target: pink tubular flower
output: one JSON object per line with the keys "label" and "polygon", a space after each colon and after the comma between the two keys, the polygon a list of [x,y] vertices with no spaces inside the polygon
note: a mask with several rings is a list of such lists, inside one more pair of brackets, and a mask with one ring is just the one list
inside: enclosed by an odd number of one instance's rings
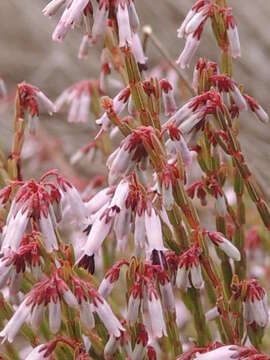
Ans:
{"label": "pink tubular flower", "polygon": [[160,80],[160,87],[162,91],[163,105],[164,105],[165,115],[168,116],[172,116],[176,111],[176,105],[173,92],[173,88],[171,84],[168,80],[164,79]]}
{"label": "pink tubular flower", "polygon": [[207,231],[205,231],[205,233],[208,237],[213,243],[213,244],[217,246],[231,258],[236,261],[240,261],[241,257],[241,255],[239,251],[229,240],[225,238],[223,234],[219,232]]}
{"label": "pink tubular flower", "polygon": [[239,36],[236,22],[234,17],[232,14],[232,10],[231,8],[227,8],[225,14],[225,22],[227,33],[229,40],[231,49],[231,53],[233,58],[236,58],[241,56],[241,52]]}
{"label": "pink tubular flower", "polygon": [[247,281],[247,289],[244,301],[244,317],[248,324],[256,323],[259,327],[264,327],[268,324],[269,318],[267,300],[267,295],[265,291],[258,283],[256,279],[252,279]]}
{"label": "pink tubular flower", "polygon": [[[201,250],[198,245],[194,245],[191,247],[180,256],[179,261],[179,266],[177,271],[176,282],[177,287],[185,291],[192,285],[199,290],[201,288],[204,282],[202,277],[199,257],[201,253]],[[190,285],[189,274],[190,275],[191,283]]]}
{"label": "pink tubular flower", "polygon": [[72,122],[77,123],[81,122],[84,123],[88,122],[90,113],[91,100],[93,93],[96,88],[98,91],[98,85],[96,81],[90,80],[83,80],[71,86],[62,93],[58,98],[55,103],[55,108],[58,113],[66,102],[70,107],[68,115],[68,122]]}

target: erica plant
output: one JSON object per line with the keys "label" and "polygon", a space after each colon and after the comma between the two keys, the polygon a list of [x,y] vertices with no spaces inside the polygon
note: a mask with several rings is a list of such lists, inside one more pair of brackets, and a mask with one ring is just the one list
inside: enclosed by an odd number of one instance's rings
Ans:
{"label": "erica plant", "polygon": [[[200,360],[267,360],[270,347],[268,324],[269,312],[267,298],[269,270],[270,213],[248,165],[239,140],[239,125],[249,111],[264,123],[269,122],[267,113],[236,79],[232,65],[242,55],[236,19],[226,0],[199,0],[194,3],[177,31],[181,53],[177,61],[171,58],[149,26],[141,26],[134,0],[51,0],[42,11],[45,16],[58,16],[59,20],[52,34],[53,41],[62,42],[74,28],[79,28],[83,34],[77,57],[86,58],[92,47],[101,43],[100,70],[95,79],[81,79],[67,87],[53,103],[37,86],[24,82],[18,84],[15,100],[14,129],[11,153],[0,152],[0,290],[0,336],[2,341],[0,358],[4,360],[87,359],[153,360],[157,359]],[[77,150],[68,163],[59,149],[51,150],[38,118],[44,111],[52,116],[61,111],[67,114],[68,123],[87,123],[90,141]],[[206,23],[211,25],[220,61],[196,57]],[[164,56],[164,62],[154,68],[150,68],[146,54],[149,42]],[[41,176],[33,171],[37,163],[43,164],[49,157],[58,169],[47,169]],[[1,106],[11,99],[1,78],[0,85]],[[92,176],[83,182],[78,162],[92,169]],[[28,162],[23,160],[28,146]],[[192,78],[191,64],[195,64]]]}

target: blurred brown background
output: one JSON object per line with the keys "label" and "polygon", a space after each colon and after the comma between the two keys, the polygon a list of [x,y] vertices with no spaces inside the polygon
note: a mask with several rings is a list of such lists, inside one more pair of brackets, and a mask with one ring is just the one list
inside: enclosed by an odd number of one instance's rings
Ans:
{"label": "blurred brown background", "polygon": [[[87,60],[80,61],[76,58],[81,36],[80,32],[70,32],[63,44],[54,43],[51,39],[51,35],[59,15],[52,19],[45,18],[40,11],[50,1],[44,0],[0,0],[0,73],[5,80],[10,92],[14,91],[17,83],[24,80],[38,86],[53,99],[66,87],[74,82],[87,77],[95,77],[98,72],[100,48],[93,48]],[[242,58],[234,61],[236,80],[243,84],[251,95],[255,96],[270,114],[269,94],[270,78],[270,43],[269,30],[270,2],[263,0],[252,1],[244,0],[231,1],[228,3],[233,6],[234,13],[238,21],[242,51]],[[183,46],[183,41],[176,38],[176,30],[188,10],[195,1],[189,0],[136,0],[136,7],[142,24],[150,24],[173,58],[176,59]],[[269,165],[270,153],[270,140],[269,125],[260,124],[252,115],[241,115],[241,141],[244,150],[261,186],[270,194],[268,188],[270,177]],[[80,128],[65,122],[56,116],[44,122],[50,134],[58,134],[67,152],[71,152],[89,139]],[[218,61],[215,42],[208,26],[203,35],[203,40],[196,56],[206,56],[214,60]],[[9,114],[1,114],[1,124],[0,141],[7,151],[12,133],[12,115],[10,110]],[[156,65],[161,59],[159,53],[150,45],[148,51],[150,61],[149,65]],[[187,76],[191,78],[192,68],[187,71]]]}

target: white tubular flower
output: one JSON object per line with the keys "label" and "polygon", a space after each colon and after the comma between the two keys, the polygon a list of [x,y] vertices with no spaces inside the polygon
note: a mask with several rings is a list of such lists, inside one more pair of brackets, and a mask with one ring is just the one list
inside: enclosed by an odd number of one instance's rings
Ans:
{"label": "white tubular flower", "polygon": [[222,346],[214,350],[212,350],[202,354],[198,353],[195,356],[194,360],[230,360],[234,358],[237,358],[237,355],[239,355],[239,350],[240,350],[237,346],[233,345],[228,345],[226,346]]}
{"label": "white tubular flower", "polygon": [[56,14],[57,12],[61,7],[63,5],[68,1],[66,0],[53,0],[49,2],[42,11],[43,15],[51,17],[52,16]]}
{"label": "white tubular flower", "polygon": [[10,275],[10,272],[12,268],[11,264],[9,264],[9,258],[2,258],[4,257],[0,258],[0,289],[1,289],[5,286],[8,279]]}
{"label": "white tubular flower", "polygon": [[250,109],[257,117],[260,121],[264,123],[268,123],[269,121],[269,117],[268,115],[262,107],[255,99],[250,96],[246,95],[248,94],[243,94],[244,97],[247,102]]}
{"label": "white tubular flower", "polygon": [[204,113],[204,109],[202,108],[195,112],[181,124],[179,128],[180,130],[183,134],[187,134],[203,119]]}
{"label": "white tubular flower", "polygon": [[87,216],[87,211],[84,202],[83,202],[79,193],[75,187],[69,184],[69,186],[65,186],[65,187],[62,191],[63,200],[68,204],[69,210],[72,214],[73,218],[80,223],[80,222],[84,222]]}
{"label": "white tubular flower", "polygon": [[58,242],[55,233],[53,224],[49,213],[46,217],[42,212],[39,221],[40,229],[43,235],[44,239],[44,245],[47,251],[50,253],[58,250]]}
{"label": "white tubular flower", "polygon": [[105,187],[107,188],[103,189],[95,194],[89,201],[85,203],[85,206],[87,210],[88,215],[94,214],[95,213],[99,210],[106,204],[111,200],[113,192],[112,191],[111,192],[109,187]]}
{"label": "white tubular flower", "polygon": [[109,334],[109,335],[113,335],[118,338],[121,334],[121,331],[124,331],[124,329],[119,321],[113,313],[110,307],[107,302],[103,299],[99,299],[95,302],[94,307],[94,311],[96,312],[106,328]]}
{"label": "white tubular flower", "polygon": [[247,290],[246,295],[244,301],[244,312],[243,314],[245,319],[248,324],[256,323],[259,326],[263,328],[268,324],[269,318],[267,299],[267,295],[265,291],[258,283],[256,279],[252,279],[247,281]]}
{"label": "white tubular flower", "polygon": [[138,315],[142,297],[142,288],[140,283],[135,283],[132,288],[131,291],[128,303],[127,318],[127,320],[130,324],[132,326],[136,323],[138,319]]}
{"label": "white tubular flower", "polygon": [[166,310],[173,313],[174,311],[175,313],[175,299],[171,282],[165,280],[164,283],[160,283],[160,291],[163,305]]}
{"label": "white tubular flower", "polygon": [[164,180],[162,183],[162,201],[163,205],[166,210],[172,210],[172,209],[174,205],[174,198],[173,194],[172,183],[171,182],[167,183]]}
{"label": "white tubular flower", "polygon": [[246,111],[247,109],[247,104],[244,97],[239,89],[235,84],[230,92],[235,103],[241,112],[242,111]]}
{"label": "white tubular flower", "polygon": [[7,96],[7,89],[4,81],[0,76],[0,100],[5,99]]}
{"label": "white tubular flower", "polygon": [[7,223],[4,234],[2,244],[1,251],[3,252],[5,249],[10,248],[15,251],[16,250],[17,250],[20,244],[22,238],[27,227],[29,221],[28,212],[27,210],[23,211],[21,208],[14,217],[12,214],[11,217]]}
{"label": "white tubular flower", "polygon": [[50,115],[56,111],[54,103],[41,91],[39,90],[40,91],[36,91],[36,96],[38,101],[45,109]]}
{"label": "white tubular flower", "polygon": [[224,217],[225,217],[227,213],[227,209],[225,199],[226,198],[222,195],[218,194],[216,199],[215,206],[216,211],[219,216]]}
{"label": "white tubular flower", "polygon": [[183,50],[176,62],[182,69],[186,69],[184,68],[189,67],[190,63],[198,48],[200,44],[200,40],[196,37],[195,37],[193,33],[192,33],[187,36],[187,37],[185,45]]}
{"label": "white tubular flower", "polygon": [[[201,248],[196,244],[192,246],[181,255],[179,261],[179,265],[176,278],[176,286],[185,291],[192,285],[199,290],[203,285],[204,281],[203,280],[201,272],[200,260]],[[191,282],[190,284],[189,275],[190,273]]]}
{"label": "white tubular flower", "polygon": [[85,59],[88,55],[89,49],[91,46],[91,39],[88,34],[85,34],[82,38],[79,49],[78,54],[78,58],[81,59]]}
{"label": "white tubular flower", "polygon": [[129,193],[129,182],[125,179],[124,179],[120,181],[120,182],[117,186],[110,204],[111,209],[116,207],[116,208],[121,210],[125,208],[125,203]]}
{"label": "white tubular flower", "polygon": [[91,304],[87,301],[83,299],[82,299],[81,303],[79,303],[80,320],[84,330],[89,331],[93,329],[95,325],[95,320],[92,311]]}
{"label": "white tubular flower", "polygon": [[31,306],[28,302],[28,298],[26,297],[22,303],[20,305],[11,318],[0,333],[0,337],[3,338],[3,342],[7,340],[7,341],[11,343],[14,339],[24,322],[27,318],[31,312]]}
{"label": "white tubular flower", "polygon": [[61,322],[61,308],[59,299],[57,297],[56,301],[53,300],[49,302],[49,325],[50,331],[54,334],[55,334],[60,330]]}
{"label": "white tubular flower", "polygon": [[98,41],[101,36],[103,36],[104,30],[106,28],[106,24],[109,11],[109,7],[104,3],[106,2],[101,2],[98,6],[94,15],[94,21],[92,29],[92,42],[95,43]]}
{"label": "white tubular flower", "polygon": [[163,237],[162,233],[161,222],[159,217],[156,213],[155,209],[152,206],[150,210],[145,212],[145,227],[150,251],[155,250],[153,249],[160,250],[164,250],[165,248],[163,242]]}
{"label": "white tubular flower", "polygon": [[99,286],[98,291],[103,298],[106,299],[107,299],[110,294],[111,293],[113,289],[115,284],[110,279],[110,277],[105,277],[101,282]]}
{"label": "white tubular flower", "polygon": [[192,17],[188,22],[185,27],[185,34],[187,35],[191,33],[194,33],[196,30],[205,19],[207,18],[208,14],[209,7],[210,6],[206,5],[202,7],[201,7],[199,11],[195,13]]}
{"label": "white tubular flower", "polygon": [[136,212],[135,221],[134,235],[134,239],[135,245],[137,249],[144,249],[145,247],[146,232],[145,225],[145,214],[143,210],[141,213]]}
{"label": "white tubular flower", "polygon": [[135,342],[135,346],[133,351],[131,355],[131,359],[134,360],[140,360],[144,358],[146,353],[146,347],[148,343],[148,334],[146,330],[145,331],[145,327],[143,324],[139,324],[138,329],[138,333]]}
{"label": "white tubular flower", "polygon": [[[96,253],[99,249],[106,237],[109,233],[110,232],[113,221],[113,217],[111,217],[108,211],[107,213],[103,213],[103,215],[97,219],[95,221],[93,224],[87,239],[87,241],[83,249],[83,254],[82,256],[86,255],[90,256]],[[80,259],[78,261],[82,259],[80,257]]]}
{"label": "white tubular flower", "polygon": [[71,307],[71,308],[78,309],[78,303],[76,298],[72,292],[69,288],[66,288],[63,292],[63,298],[67,305]]}
{"label": "white tubular flower", "polygon": [[198,266],[192,265],[190,270],[191,276],[191,280],[192,284],[195,288],[200,289],[202,286],[204,282],[202,276],[201,270],[201,266]]}
{"label": "white tubular flower", "polygon": [[151,328],[153,337],[155,337],[159,338],[167,335],[166,327],[165,322],[163,317],[163,313],[161,303],[155,290],[149,290],[147,298],[149,315],[151,323]]}
{"label": "white tubular flower", "polygon": [[206,233],[211,241],[217,246],[231,258],[236,261],[240,261],[241,259],[241,255],[239,251],[229,240],[225,238],[223,234],[218,232],[214,232],[206,231]]}
{"label": "white tubular flower", "polygon": [[31,325],[33,329],[38,330],[39,330],[43,318],[44,310],[44,305],[42,304],[36,304],[33,309],[32,311],[31,318]]}
{"label": "white tubular flower", "polygon": [[189,273],[184,266],[182,267],[178,267],[176,279],[176,283],[177,287],[185,292],[187,291],[187,290],[190,286],[189,278],[188,277]]}
{"label": "white tubular flower", "polygon": [[241,49],[240,44],[239,35],[236,22],[234,17],[232,14],[232,9],[228,8],[225,15],[225,21],[227,33],[231,49],[231,53],[233,58],[236,58],[241,56]]}
{"label": "white tubular flower", "polygon": [[168,121],[167,124],[170,123],[174,122],[175,126],[177,127],[186,119],[191,116],[193,112],[190,101],[189,101],[185,104],[178,110],[176,112]]}
{"label": "white tubular flower", "polygon": [[163,79],[160,81],[160,85],[162,92],[162,96],[165,113],[166,116],[173,115],[176,111],[176,105],[174,97],[173,87],[169,81],[165,79]]}
{"label": "white tubular flower", "polygon": [[117,8],[117,14],[116,12],[118,26],[119,36],[119,46],[120,48],[128,46],[131,46],[132,42],[131,33],[131,29],[129,19],[128,7],[126,1],[120,1]]}
{"label": "white tubular flower", "polygon": [[131,28],[134,34],[135,33],[138,31],[140,24],[139,18],[134,4],[134,0],[130,0],[132,1],[129,1],[127,7],[128,5],[129,20]]}
{"label": "white tubular flower", "polygon": [[206,321],[211,321],[215,319],[220,316],[220,314],[217,307],[215,305],[215,307],[207,311],[205,314]]}
{"label": "white tubular flower", "polygon": [[227,29],[227,32],[231,48],[231,53],[233,58],[241,57],[241,49],[239,35],[238,30],[236,25],[234,28],[231,28]]}
{"label": "white tubular flower", "polygon": [[195,14],[196,13],[192,8],[187,14],[184,20],[181,25],[177,30],[177,37],[179,38],[183,38],[185,35],[185,29],[188,23]]}
{"label": "white tubular flower", "polygon": [[127,242],[130,231],[131,216],[131,212],[130,208],[125,210],[125,208],[119,212],[120,213],[116,215],[114,225],[114,231],[116,236],[117,242],[117,249],[121,251],[124,251],[126,247]]}
{"label": "white tubular flower", "polygon": [[131,152],[127,149],[125,149],[125,146],[123,146],[119,148],[114,159],[113,160],[111,165],[109,169],[109,183],[110,185],[114,184],[121,174],[125,174],[130,165],[132,156],[132,152]]}
{"label": "white tubular flower", "polygon": [[[110,98],[105,98],[105,96],[102,100],[103,107],[110,109],[116,113],[117,115],[121,114],[124,109],[126,108],[130,94],[130,89],[131,88],[127,87],[123,89],[111,100]],[[106,111],[100,118],[96,120],[97,125],[102,125],[103,128],[106,129],[110,126],[110,121],[108,117]]]}
{"label": "white tubular flower", "polygon": [[119,345],[120,341],[120,339],[115,337],[114,335],[110,335],[109,339],[106,344],[104,350],[104,356],[105,360],[109,360],[112,359],[113,354],[115,353]]}
{"label": "white tubular flower", "polygon": [[132,42],[131,44],[131,48],[135,58],[138,63],[142,65],[145,65],[148,59],[145,55],[143,49],[141,41],[139,36],[138,33],[134,32],[132,32],[131,37]]}
{"label": "white tubular flower", "polygon": [[182,135],[180,130],[173,124],[175,123],[171,123],[168,127],[170,139],[166,142],[166,145],[170,148],[173,144],[173,148],[181,154],[182,159],[185,166],[188,167],[191,165],[192,161],[192,153],[189,149],[183,135]]}
{"label": "white tubular flower", "polygon": [[50,359],[47,357],[50,356],[46,354],[48,350],[46,346],[47,345],[41,344],[37,346],[28,354],[28,355],[25,360],[46,360]]}
{"label": "white tubular flower", "polygon": [[80,16],[82,15],[83,11],[87,4],[89,0],[76,0],[78,1],[73,1],[68,9],[68,13],[65,20],[65,25],[66,27],[70,27],[79,20]]}

